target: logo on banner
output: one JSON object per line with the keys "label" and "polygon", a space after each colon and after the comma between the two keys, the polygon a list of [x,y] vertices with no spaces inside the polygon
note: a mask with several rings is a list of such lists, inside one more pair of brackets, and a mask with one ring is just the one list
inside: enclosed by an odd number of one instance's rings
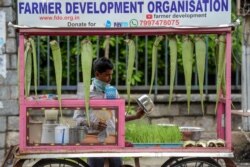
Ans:
{"label": "logo on banner", "polygon": [[136,19],[131,19],[129,23],[130,25],[130,27],[138,27],[138,20]]}
{"label": "logo on banner", "polygon": [[153,17],[153,15],[151,14],[147,14],[146,17],[146,19],[152,19]]}
{"label": "logo on banner", "polygon": [[107,28],[111,28],[111,21],[109,20],[107,20],[105,26]]}
{"label": "logo on banner", "polygon": [[114,27],[128,27],[128,22],[114,22]]}

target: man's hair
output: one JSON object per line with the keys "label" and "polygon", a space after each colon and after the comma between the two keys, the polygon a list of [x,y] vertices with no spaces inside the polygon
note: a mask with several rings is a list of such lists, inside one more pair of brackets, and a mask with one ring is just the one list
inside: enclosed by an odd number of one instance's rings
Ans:
{"label": "man's hair", "polygon": [[113,65],[111,61],[107,58],[106,57],[102,57],[97,59],[96,59],[93,64],[93,68],[94,72],[97,72],[102,73],[106,71],[107,70],[111,70],[113,69]]}

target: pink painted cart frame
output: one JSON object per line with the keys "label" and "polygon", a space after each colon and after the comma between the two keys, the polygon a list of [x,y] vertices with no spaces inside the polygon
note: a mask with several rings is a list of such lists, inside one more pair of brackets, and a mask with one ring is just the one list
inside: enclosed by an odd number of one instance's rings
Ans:
{"label": "pink painted cart frame", "polygon": [[[220,28],[160,28],[146,29],[148,28],[132,29],[123,28],[117,29],[100,29],[96,28],[88,29],[44,29],[40,28],[34,29],[25,28],[19,29],[19,33],[20,69],[19,77],[20,81],[19,93],[20,113],[20,153],[19,157],[25,156],[25,158],[34,158],[33,155],[37,158],[48,158],[47,152],[50,158],[61,157],[99,157],[97,156],[104,157],[145,157],[149,156],[154,157],[159,157],[163,156],[172,157],[194,156],[199,157],[233,157],[232,149],[231,126],[231,42],[231,27],[224,27]],[[124,100],[109,101],[105,100],[98,101],[92,100],[90,104],[93,106],[98,105],[102,106],[103,105],[112,106],[115,102],[117,107],[119,105],[119,117],[120,121],[119,130],[121,134],[119,138],[119,142],[117,146],[103,146],[99,147],[87,146],[28,146],[26,141],[27,129],[27,108],[31,107],[58,107],[58,102],[54,100],[38,101],[29,101],[25,99],[24,94],[24,40],[25,36],[40,35],[61,36],[72,35],[70,36],[83,35],[83,36],[90,35],[125,35],[123,34],[140,35],[150,35],[187,34],[226,34],[226,97],[223,97],[220,101],[217,113],[217,137],[226,140],[226,147],[214,148],[142,148],[124,147],[124,114],[122,120],[122,115],[124,112]],[[62,103],[63,107],[79,107],[84,105],[83,100],[63,100]]]}

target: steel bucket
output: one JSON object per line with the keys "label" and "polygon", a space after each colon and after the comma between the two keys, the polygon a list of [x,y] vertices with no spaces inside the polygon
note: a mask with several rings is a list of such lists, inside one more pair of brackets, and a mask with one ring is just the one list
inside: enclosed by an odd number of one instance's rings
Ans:
{"label": "steel bucket", "polygon": [[149,114],[153,112],[154,104],[150,97],[147,95],[145,94],[141,96],[136,100],[139,106],[143,109],[146,114]]}

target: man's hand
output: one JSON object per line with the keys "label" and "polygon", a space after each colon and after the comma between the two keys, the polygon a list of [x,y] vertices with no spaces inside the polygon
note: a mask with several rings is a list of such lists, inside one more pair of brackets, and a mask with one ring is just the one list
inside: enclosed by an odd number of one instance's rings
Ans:
{"label": "man's hand", "polygon": [[101,131],[105,129],[106,129],[107,125],[105,121],[101,120],[91,123],[91,125],[93,128],[94,129]]}
{"label": "man's hand", "polygon": [[145,114],[144,110],[140,107],[138,107],[136,113],[136,118],[138,119],[142,118]]}
{"label": "man's hand", "polygon": [[76,121],[77,126],[82,126],[86,125],[86,120],[84,118],[80,117],[81,118],[77,118]]}
{"label": "man's hand", "polygon": [[133,115],[128,115],[125,117],[125,121],[132,121],[133,120],[142,118],[145,114],[144,110],[142,108],[138,107],[135,114]]}

